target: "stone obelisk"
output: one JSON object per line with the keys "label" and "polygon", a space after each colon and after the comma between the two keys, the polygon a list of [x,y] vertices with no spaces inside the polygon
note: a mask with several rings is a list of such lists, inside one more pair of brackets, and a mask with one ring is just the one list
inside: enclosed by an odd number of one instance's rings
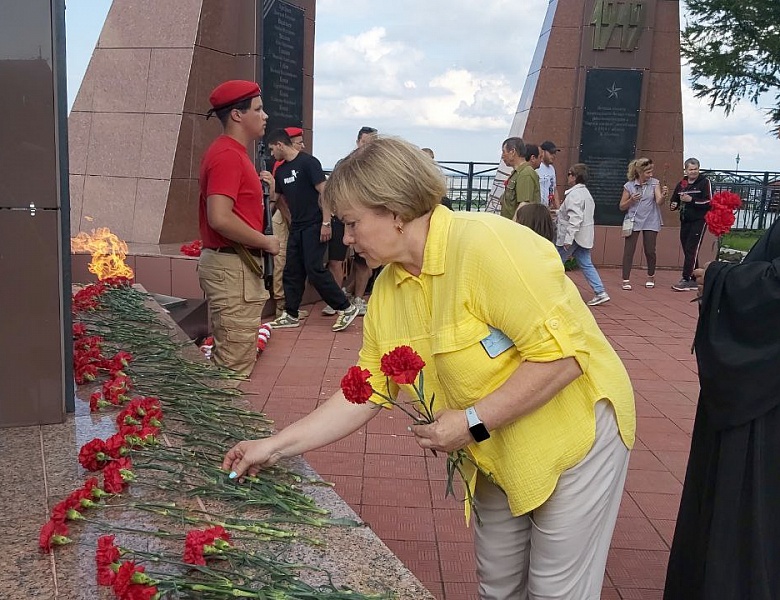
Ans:
{"label": "stone obelisk", "polygon": [[[618,206],[629,161],[642,155],[655,162],[655,176],[672,189],[683,173],[683,134],[681,84],[679,0],[551,0],[509,135],[534,143],[551,140],[561,149],[555,164],[561,195],[567,169],[572,163],[585,162],[590,170],[589,188],[596,202],[597,239],[592,254],[598,264],[620,264],[622,241],[618,235],[623,216]],[[678,217],[664,208],[665,227],[658,242],[658,265],[668,267],[678,266],[682,259],[677,238]],[[502,164],[491,194],[493,201],[500,196],[509,169]]]}

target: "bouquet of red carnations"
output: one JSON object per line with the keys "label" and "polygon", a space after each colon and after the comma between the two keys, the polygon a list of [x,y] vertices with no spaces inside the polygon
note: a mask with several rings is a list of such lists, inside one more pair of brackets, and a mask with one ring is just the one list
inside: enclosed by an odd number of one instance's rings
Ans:
{"label": "bouquet of red carnations", "polygon": [[735,193],[726,191],[715,193],[711,200],[711,208],[705,215],[705,221],[711,233],[717,236],[722,236],[730,231],[735,222],[735,212],[740,208],[742,203],[739,195]]}
{"label": "bouquet of red carnations", "polygon": [[[400,346],[387,353],[381,358],[380,369],[387,379],[386,392],[381,392],[373,388],[369,381],[371,374],[369,370],[354,366],[350,367],[341,382],[341,389],[348,401],[357,404],[365,404],[373,396],[377,396],[381,401],[377,403],[381,406],[393,406],[398,408],[412,419],[415,424],[432,424],[435,420],[434,406],[435,394],[427,400],[424,393],[423,359],[410,346]],[[478,522],[481,522],[474,504],[473,490],[464,468],[467,463],[477,470],[479,468],[464,448],[448,454],[447,463],[447,479],[445,496],[455,495],[453,485],[456,472],[464,483],[465,499]],[[415,398],[407,402],[399,400],[397,396],[393,396],[390,387],[390,380],[399,385],[411,385],[415,394]],[[492,475],[482,472],[492,481]]]}

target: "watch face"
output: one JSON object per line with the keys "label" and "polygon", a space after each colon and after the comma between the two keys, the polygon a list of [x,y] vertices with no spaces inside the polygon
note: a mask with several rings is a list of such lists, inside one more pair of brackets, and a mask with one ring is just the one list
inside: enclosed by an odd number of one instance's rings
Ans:
{"label": "watch face", "polygon": [[470,427],[469,430],[472,436],[476,442],[480,442],[489,439],[490,435],[487,429],[483,423],[479,423]]}

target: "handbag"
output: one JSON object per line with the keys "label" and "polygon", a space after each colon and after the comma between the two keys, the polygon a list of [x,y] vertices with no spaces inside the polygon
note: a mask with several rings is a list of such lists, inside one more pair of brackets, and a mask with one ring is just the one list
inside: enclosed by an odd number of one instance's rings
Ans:
{"label": "handbag", "polygon": [[621,231],[621,237],[625,238],[630,237],[633,232],[634,222],[634,215],[629,214],[627,213],[624,218]]}

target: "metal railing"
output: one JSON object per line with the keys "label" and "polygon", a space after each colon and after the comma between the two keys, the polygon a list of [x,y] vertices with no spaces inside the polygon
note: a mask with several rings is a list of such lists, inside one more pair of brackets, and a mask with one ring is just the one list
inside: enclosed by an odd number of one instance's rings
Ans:
{"label": "metal railing", "polygon": [[[766,229],[780,217],[780,172],[764,171],[745,171],[707,170],[702,172],[711,180],[714,194],[720,191],[729,191],[739,194],[744,205],[738,212],[734,230],[759,230]],[[495,162],[444,161],[438,163],[446,179],[447,195],[452,202],[453,210],[484,211],[498,166]],[[669,182],[669,187],[673,188],[673,183]]]}
{"label": "metal railing", "polygon": [[763,230],[772,225],[780,216],[780,172],[738,171],[709,170],[703,172],[711,181],[714,193],[722,191],[729,191],[739,194],[742,200],[742,208],[737,212],[735,225],[732,230]]}
{"label": "metal railing", "polygon": [[453,210],[478,211],[483,211],[486,206],[498,165],[498,163],[478,162],[438,162],[445,177],[447,188],[447,196],[451,199]]}

